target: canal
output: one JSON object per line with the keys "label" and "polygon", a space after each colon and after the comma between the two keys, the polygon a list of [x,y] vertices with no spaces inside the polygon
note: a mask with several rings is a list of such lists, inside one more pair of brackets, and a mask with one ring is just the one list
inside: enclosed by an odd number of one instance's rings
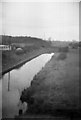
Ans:
{"label": "canal", "polygon": [[[18,115],[19,108],[18,105],[21,93],[25,87],[26,88],[29,87],[31,82],[32,81],[34,76],[40,71],[51,58],[54,54],[55,53],[50,53],[52,54],[43,54],[35,58],[21,66],[20,68],[14,69],[11,71],[7,73],[1,78],[0,83],[0,92],[1,90],[1,83],[2,85],[2,106],[0,105],[0,110],[1,108],[2,107],[2,117],[5,118],[14,118],[15,115]],[[1,114],[0,116],[1,118]],[[1,104],[1,101],[0,103]]]}

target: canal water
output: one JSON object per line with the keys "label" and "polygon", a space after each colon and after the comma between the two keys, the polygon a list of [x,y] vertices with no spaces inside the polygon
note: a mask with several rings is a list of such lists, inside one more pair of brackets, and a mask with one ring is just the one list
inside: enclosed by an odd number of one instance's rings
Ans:
{"label": "canal water", "polygon": [[[9,118],[14,118],[15,115],[18,115],[19,108],[18,105],[21,93],[23,89],[29,87],[31,82],[32,81],[34,76],[40,71],[51,58],[54,54],[55,53],[50,53],[52,54],[43,54],[39,56],[24,64],[24,65],[17,69],[13,69],[13,70],[5,74],[1,80],[0,81],[0,85],[1,83],[2,85],[2,115],[4,119],[4,117]],[[1,82],[2,80],[2,83]],[[1,88],[1,85],[0,86]]]}
{"label": "canal water", "polygon": [[2,81],[0,79],[0,120],[2,117]]}

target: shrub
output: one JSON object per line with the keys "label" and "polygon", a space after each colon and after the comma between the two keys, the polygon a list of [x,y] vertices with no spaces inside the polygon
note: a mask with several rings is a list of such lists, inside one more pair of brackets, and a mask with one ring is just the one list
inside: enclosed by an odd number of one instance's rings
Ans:
{"label": "shrub", "polygon": [[67,54],[63,52],[62,54],[61,52],[57,59],[58,60],[62,60],[66,59],[67,55]]}
{"label": "shrub", "polygon": [[68,46],[66,47],[61,47],[59,48],[59,52],[68,52],[69,50]]}

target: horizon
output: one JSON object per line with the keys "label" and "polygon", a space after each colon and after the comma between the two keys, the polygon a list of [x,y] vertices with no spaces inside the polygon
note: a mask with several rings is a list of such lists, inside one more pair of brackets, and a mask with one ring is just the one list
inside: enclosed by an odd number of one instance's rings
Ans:
{"label": "horizon", "polygon": [[47,39],[51,38],[51,40],[70,41],[74,40],[79,41],[79,3],[73,2],[51,2],[21,2],[4,2],[2,3],[3,11],[3,20],[2,24],[3,28],[2,35],[17,36],[29,36],[44,39],[49,40]]}
{"label": "horizon", "polygon": [[[0,35],[0,36],[4,37],[3,36],[7,37],[11,37],[15,38],[16,37],[20,37],[24,38],[25,37],[33,39],[34,38],[39,39],[45,41],[58,42],[81,42],[81,41],[73,40],[69,40],[71,41],[67,40],[66,41],[64,40],[57,40],[53,39],[55,40],[49,40],[48,38],[48,40],[37,37],[33,36],[28,36],[24,35],[26,36],[21,35],[23,36],[19,35],[15,36],[9,35]],[[2,40],[2,39],[1,38],[1,40]]]}

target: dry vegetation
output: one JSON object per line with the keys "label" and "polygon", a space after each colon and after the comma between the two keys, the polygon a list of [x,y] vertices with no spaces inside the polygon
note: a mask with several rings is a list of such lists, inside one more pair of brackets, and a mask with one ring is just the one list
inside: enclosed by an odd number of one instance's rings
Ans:
{"label": "dry vegetation", "polygon": [[[69,51],[65,52],[66,50],[64,49],[59,53],[55,53],[55,54],[52,58],[40,72],[34,77],[32,83],[31,81],[31,85],[26,91],[22,92],[22,93],[21,97],[22,101],[26,101],[28,104],[28,106],[27,115],[31,114],[36,114],[40,115],[41,114],[45,114],[55,116],[69,116],[66,118],[78,119],[79,116],[80,118],[80,109],[81,107],[79,103],[80,102],[79,99],[79,49],[69,49]],[[64,52],[62,51],[64,50]]]}

